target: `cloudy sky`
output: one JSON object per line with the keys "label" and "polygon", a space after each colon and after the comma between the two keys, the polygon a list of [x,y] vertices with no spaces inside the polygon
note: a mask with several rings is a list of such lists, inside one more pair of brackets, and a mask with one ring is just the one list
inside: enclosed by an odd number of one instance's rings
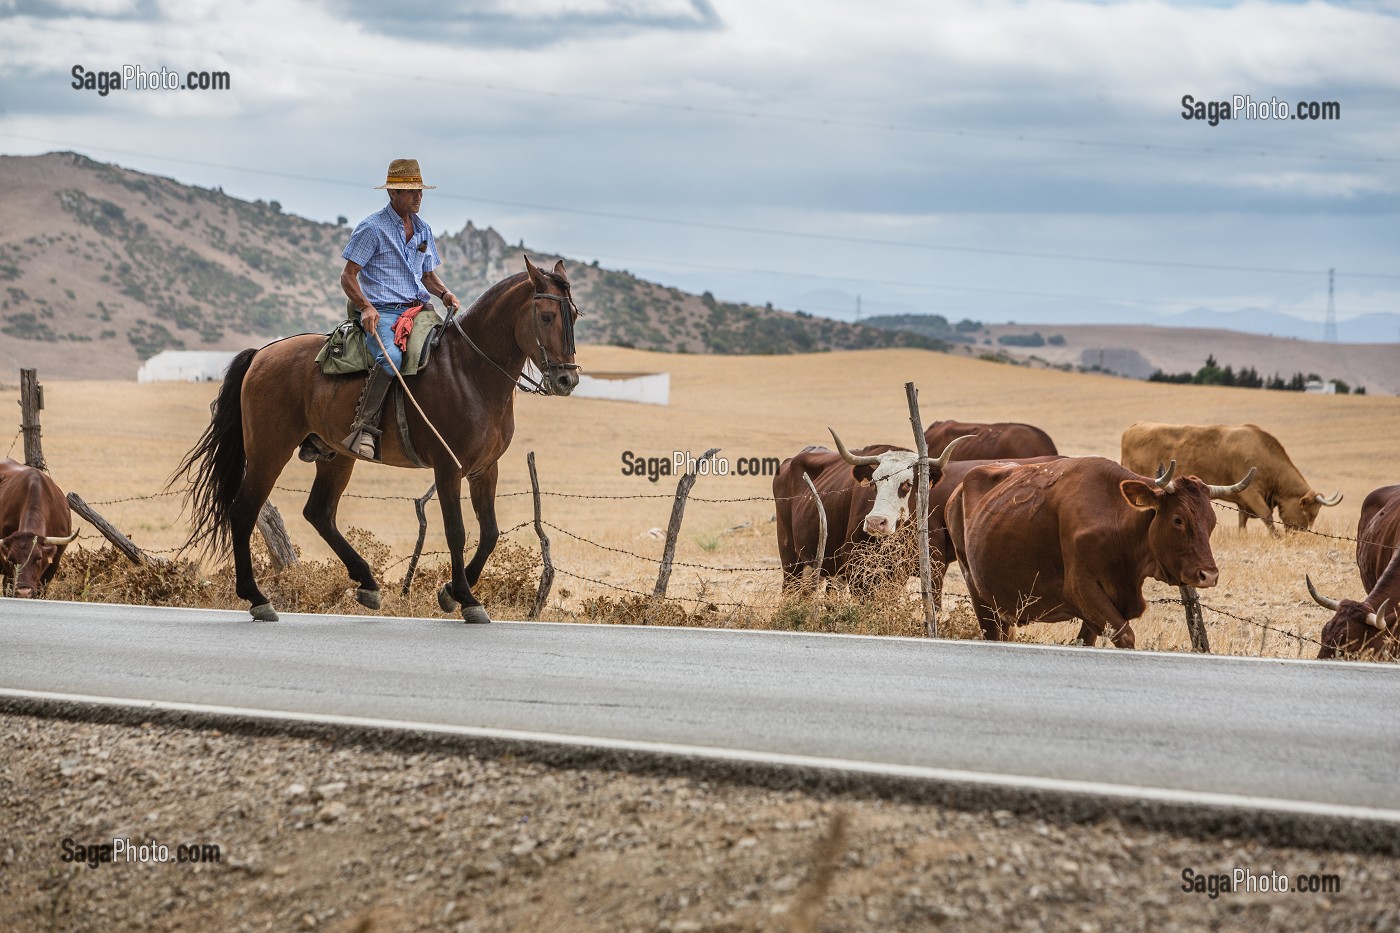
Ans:
{"label": "cloudy sky", "polygon": [[[378,184],[391,157],[417,156],[431,184],[422,213],[440,231],[457,231],[469,218],[516,241],[721,296],[850,317],[858,294],[867,313],[899,308],[994,320],[1149,319],[1194,308],[1275,310],[1321,321],[1329,267],[1336,267],[1339,317],[1400,309],[1400,3],[902,2],[874,5],[822,0],[480,0],[476,3],[253,0],[0,0],[0,152],[23,155],[64,148],[248,198],[268,198],[312,219],[359,218],[382,204]],[[230,72],[230,91],[91,91],[71,88],[75,64],[91,72],[137,67]],[[1340,120],[1183,120],[1185,94],[1203,100],[1338,101]]]}

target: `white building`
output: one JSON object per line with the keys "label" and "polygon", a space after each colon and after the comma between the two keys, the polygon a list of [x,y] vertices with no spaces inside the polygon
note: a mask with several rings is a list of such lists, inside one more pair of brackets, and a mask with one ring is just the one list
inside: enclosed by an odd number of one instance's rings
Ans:
{"label": "white building", "polygon": [[162,381],[204,382],[221,380],[236,351],[182,351],[164,350],[149,359],[138,369],[137,378],[139,383]]}
{"label": "white building", "polygon": [[[152,357],[138,370],[137,379],[140,383],[167,381],[204,382],[221,380],[237,352],[231,351],[181,351],[165,350]],[[579,384],[572,395],[578,397],[625,401],[665,406],[669,404],[669,373],[618,373],[602,372],[581,375]],[[532,362],[525,367],[528,374],[538,380],[538,371]]]}

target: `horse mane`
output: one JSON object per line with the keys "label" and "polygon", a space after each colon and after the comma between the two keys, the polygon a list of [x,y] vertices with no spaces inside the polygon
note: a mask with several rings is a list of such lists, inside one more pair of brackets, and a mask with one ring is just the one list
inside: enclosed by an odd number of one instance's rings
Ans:
{"label": "horse mane", "polygon": [[[463,315],[470,315],[487,304],[496,300],[505,291],[516,286],[523,279],[528,279],[528,272],[519,272],[505,278],[493,284],[473,302],[471,306],[464,311]],[[570,287],[568,279],[551,271],[540,270],[544,275],[567,293]]]}
{"label": "horse mane", "polygon": [[468,316],[485,306],[496,301],[502,293],[518,284],[522,278],[527,278],[529,273],[521,272],[507,277],[493,284],[473,302],[471,306],[463,312],[464,316]]}

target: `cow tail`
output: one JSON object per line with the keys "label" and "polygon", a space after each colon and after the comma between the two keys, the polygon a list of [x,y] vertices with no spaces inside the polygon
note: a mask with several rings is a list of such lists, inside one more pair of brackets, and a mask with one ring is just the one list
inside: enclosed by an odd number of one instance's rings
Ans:
{"label": "cow tail", "polygon": [[241,391],[244,379],[257,350],[247,349],[238,354],[230,364],[211,410],[212,417],[209,425],[172,475],[167,487],[173,486],[182,476],[190,483],[185,498],[185,508],[190,512],[192,529],[184,549],[196,548],[208,551],[219,551],[229,546],[231,508],[243,482],[246,466],[242,419]]}

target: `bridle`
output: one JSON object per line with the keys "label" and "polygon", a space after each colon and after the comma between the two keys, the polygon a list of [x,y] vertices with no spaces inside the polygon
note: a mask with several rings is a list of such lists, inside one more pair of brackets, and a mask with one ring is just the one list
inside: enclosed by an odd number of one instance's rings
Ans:
{"label": "bridle", "polygon": [[563,352],[568,355],[576,354],[574,327],[574,319],[583,314],[573,301],[568,287],[564,285],[564,295],[555,295],[537,291],[531,297],[531,314],[540,358],[536,361],[543,380],[537,380],[523,372],[519,376],[530,385],[523,385],[475,343],[460,325],[461,313],[452,314],[451,321],[468,345],[514,383],[518,390],[531,394],[554,395],[554,377],[580,368],[578,364],[560,362],[551,360],[543,342],[543,335],[538,314],[535,309],[535,302],[539,300],[557,301],[560,306],[563,331]]}

